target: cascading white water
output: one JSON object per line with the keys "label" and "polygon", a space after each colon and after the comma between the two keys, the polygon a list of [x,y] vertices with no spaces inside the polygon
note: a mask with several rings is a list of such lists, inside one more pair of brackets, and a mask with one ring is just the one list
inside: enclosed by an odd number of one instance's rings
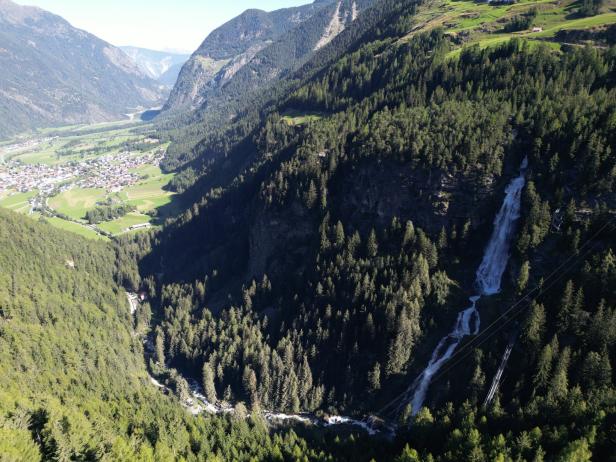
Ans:
{"label": "cascading white water", "polygon": [[513,235],[515,223],[520,215],[521,193],[525,183],[525,172],[528,163],[526,157],[521,164],[519,176],[513,179],[506,189],[505,199],[494,221],[494,229],[484,253],[482,261],[476,273],[475,285],[479,291],[478,295],[470,297],[471,306],[459,313],[453,331],[441,339],[434,351],[428,365],[414,383],[414,392],[411,404],[411,408],[413,415],[417,414],[423,405],[427,391],[433,377],[451,356],[463,338],[468,335],[475,335],[479,332],[480,320],[479,313],[476,308],[476,303],[482,296],[495,294],[500,291],[501,280],[509,259],[510,243]]}
{"label": "cascading white water", "polygon": [[494,230],[484,253],[483,259],[476,273],[476,283],[481,295],[490,295],[499,293],[502,276],[508,263],[510,242],[513,235],[515,221],[519,218],[521,201],[521,193],[525,183],[525,170],[527,166],[527,160],[525,157],[520,168],[520,175],[507,186],[505,199],[494,222]]}

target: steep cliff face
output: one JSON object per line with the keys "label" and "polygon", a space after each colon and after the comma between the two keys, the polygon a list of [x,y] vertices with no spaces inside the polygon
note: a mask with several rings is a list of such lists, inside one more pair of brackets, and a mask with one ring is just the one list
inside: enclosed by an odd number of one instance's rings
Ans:
{"label": "steep cliff face", "polygon": [[[475,173],[467,175],[454,174],[442,169],[423,170],[391,162],[384,162],[378,165],[368,161],[358,165],[343,166],[331,182],[328,192],[328,212],[352,229],[359,230],[361,235],[368,235],[372,228],[386,229],[395,217],[403,223],[410,221],[433,237],[437,237],[441,230],[462,229],[468,225],[467,232],[490,227],[497,200],[511,171],[502,176],[493,175],[485,176]],[[248,280],[267,274],[273,279],[288,277],[289,272],[302,273],[305,265],[312,261],[311,248],[318,243],[320,221],[308,210],[300,200],[292,200],[284,209],[264,207],[260,200],[247,204],[244,212],[248,250],[244,276]]]}
{"label": "steep cliff face", "polygon": [[278,211],[271,211],[267,212],[260,210],[251,217],[247,230],[248,248],[248,258],[245,277],[250,278],[258,278],[265,274],[270,274],[274,277],[278,277],[285,273],[291,264],[298,272],[305,263],[305,259],[314,236],[314,227],[318,225],[300,204],[296,202],[282,213]]}
{"label": "steep cliff face", "polygon": [[210,33],[183,68],[176,84],[164,109],[176,109],[184,107],[197,107],[201,105],[208,90],[227,81],[259,51],[309,17],[328,1],[321,1],[310,5],[267,12],[255,9],[248,10]]}
{"label": "steep cliff face", "polygon": [[144,74],[121,50],[86,32],[73,27],[62,18],[37,8],[20,6],[7,0],[1,0],[0,5],[0,108],[0,136],[40,126],[77,122],[84,123],[107,120],[121,117],[130,110],[140,106],[150,106],[156,104],[162,96],[159,85]]}
{"label": "steep cliff face", "polygon": [[341,178],[340,185],[330,192],[340,197],[334,203],[341,216],[358,225],[385,227],[390,223],[393,217],[411,220],[418,226],[434,235],[443,227],[449,228],[453,225],[462,225],[467,219],[477,224],[482,222],[482,203],[494,193],[497,179],[492,176],[483,177],[477,174],[466,176],[451,173],[440,169],[418,170],[407,164],[402,166],[391,163],[374,164],[366,162],[360,165],[352,167],[340,174]]}
{"label": "steep cliff face", "polygon": [[328,44],[352,22],[356,19],[361,10],[371,4],[373,0],[319,0],[309,5],[279,10],[269,13],[258,10],[249,10],[211,33],[183,68],[176,84],[165,106],[165,110],[190,109],[198,108],[216,98],[244,93],[265,86],[303,63],[316,51]]}

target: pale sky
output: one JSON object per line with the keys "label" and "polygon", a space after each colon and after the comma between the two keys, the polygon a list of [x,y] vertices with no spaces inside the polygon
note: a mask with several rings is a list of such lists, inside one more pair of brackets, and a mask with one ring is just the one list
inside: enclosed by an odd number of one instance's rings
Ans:
{"label": "pale sky", "polygon": [[129,45],[158,50],[179,50],[191,53],[197,48],[210,31],[249,8],[257,8],[269,11],[281,8],[311,3],[313,0],[16,0],[19,4],[34,5],[61,16],[74,26],[87,31],[117,46]]}

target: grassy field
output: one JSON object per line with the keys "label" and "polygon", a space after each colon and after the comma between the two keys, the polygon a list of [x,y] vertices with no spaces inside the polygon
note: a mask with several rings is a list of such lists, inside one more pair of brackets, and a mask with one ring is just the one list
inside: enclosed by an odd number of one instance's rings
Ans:
{"label": "grassy field", "polygon": [[547,27],[545,27],[543,31],[533,34],[533,37],[540,38],[553,37],[559,30],[584,29],[588,29],[594,27],[613,24],[616,24],[616,13],[606,13],[591,17],[574,19]]}
{"label": "grassy field", "polygon": [[28,201],[36,195],[38,191],[31,191],[24,193],[5,193],[0,196],[0,207],[7,208],[16,212],[21,213],[28,213],[31,207]]}
{"label": "grassy field", "polygon": [[108,131],[115,129],[125,128],[128,127],[130,128],[138,126],[141,122],[140,120],[132,120],[126,119],[117,121],[103,122],[92,124],[78,124],[49,127],[35,129],[34,131],[25,133],[19,136],[29,136],[33,133],[41,135],[64,134],[79,133],[79,132],[95,130]]}
{"label": "grassy field", "polygon": [[[400,42],[408,41],[414,35],[440,27],[444,29],[446,33],[456,38],[460,45],[449,53],[449,57],[458,56],[462,47],[477,45],[483,48],[497,45],[514,38],[520,38],[528,41],[532,44],[544,43],[556,50],[560,50],[560,44],[553,39],[560,30],[589,29],[616,24],[616,0],[607,0],[599,15],[583,18],[576,13],[580,3],[573,0],[522,0],[513,4],[492,5],[487,3],[478,3],[468,0],[429,0],[419,8],[412,30]],[[536,17],[529,29],[513,32],[505,32],[504,27],[514,18],[527,13],[536,9]],[[533,27],[541,28],[539,32],[532,32]]]}
{"label": "grassy field", "polygon": [[83,220],[87,211],[94,208],[98,202],[102,201],[106,198],[107,194],[104,189],[96,188],[82,189],[84,188],[73,188],[49,199],[48,204],[54,210],[75,220]]}
{"label": "grassy field", "polygon": [[109,239],[100,234],[88,227],[74,222],[69,221],[56,217],[46,217],[45,220],[54,226],[60,229],[75,233],[90,239],[99,240],[107,240]]}
{"label": "grassy field", "polygon": [[151,218],[150,216],[135,212],[133,212],[115,220],[98,224],[97,227],[102,230],[111,234],[115,235],[120,234],[127,231],[130,226],[146,223],[150,222]]}
{"label": "grassy field", "polygon": [[103,189],[87,188],[76,188],[65,191],[60,194],[49,199],[47,204],[55,211],[77,221],[84,221],[86,212],[96,207],[97,203],[105,201],[108,197],[112,196],[118,200],[136,207],[136,212],[130,213],[125,216],[115,220],[98,224],[98,228],[113,235],[125,232],[127,228],[133,225],[152,222],[152,218],[144,213],[163,207],[167,208],[172,204],[175,194],[163,189],[172,178],[173,174],[163,174],[158,166],[146,165],[132,170],[143,176],[142,180],[118,193],[110,194]]}
{"label": "grassy field", "polygon": [[292,110],[287,110],[282,115],[282,121],[289,125],[294,126],[302,125],[308,123],[319,120],[323,118],[323,114],[314,112],[310,113],[306,113]]}
{"label": "grassy field", "polygon": [[[172,204],[174,193],[163,189],[169,182],[173,176],[172,174],[163,174],[158,166],[149,165],[132,170],[144,176],[143,180],[134,185],[127,188],[113,196],[123,202],[135,206],[137,211],[115,220],[98,224],[97,227],[104,231],[115,235],[125,232],[127,228],[133,225],[152,222],[152,218],[144,213]],[[77,221],[83,221],[87,211],[92,209],[100,202],[104,201],[109,195],[104,189],[94,189],[74,188],[49,199],[48,204],[52,209]]]}
{"label": "grassy field", "polygon": [[135,169],[136,172],[148,177],[138,183],[125,189],[120,193],[120,197],[126,202],[136,207],[138,211],[145,212],[170,204],[173,199],[174,193],[163,189],[169,182],[173,178],[173,174],[163,174],[159,167],[150,165],[140,169]]}

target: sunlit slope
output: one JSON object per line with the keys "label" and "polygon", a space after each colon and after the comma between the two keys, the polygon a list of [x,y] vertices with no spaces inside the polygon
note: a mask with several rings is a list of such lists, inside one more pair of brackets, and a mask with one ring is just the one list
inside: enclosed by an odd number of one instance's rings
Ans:
{"label": "sunlit slope", "polygon": [[[598,32],[616,23],[616,4],[613,0],[605,1],[594,15],[584,16],[580,11],[580,2],[569,0],[525,0],[515,3],[497,5],[463,0],[429,0],[419,7],[411,29],[401,40],[403,43],[419,33],[438,28],[443,28],[446,34],[452,37],[458,48],[477,44],[483,47],[495,45],[516,37],[526,39],[536,43],[545,42],[556,48],[560,47],[565,40],[557,34],[561,31],[580,30]],[[521,23],[516,27],[512,22],[525,17],[530,18],[527,24]]]}
{"label": "sunlit slope", "polygon": [[[14,450],[17,460],[36,460],[42,455],[44,459],[65,460],[61,456],[111,451],[111,447],[124,439],[128,440],[127,428],[146,418],[152,419],[153,408],[159,404],[162,398],[154,387],[149,386],[138,339],[132,334],[132,323],[124,292],[114,283],[115,257],[113,249],[107,244],[92,242],[0,208],[0,459]],[[155,404],[143,406],[147,401]]]}

